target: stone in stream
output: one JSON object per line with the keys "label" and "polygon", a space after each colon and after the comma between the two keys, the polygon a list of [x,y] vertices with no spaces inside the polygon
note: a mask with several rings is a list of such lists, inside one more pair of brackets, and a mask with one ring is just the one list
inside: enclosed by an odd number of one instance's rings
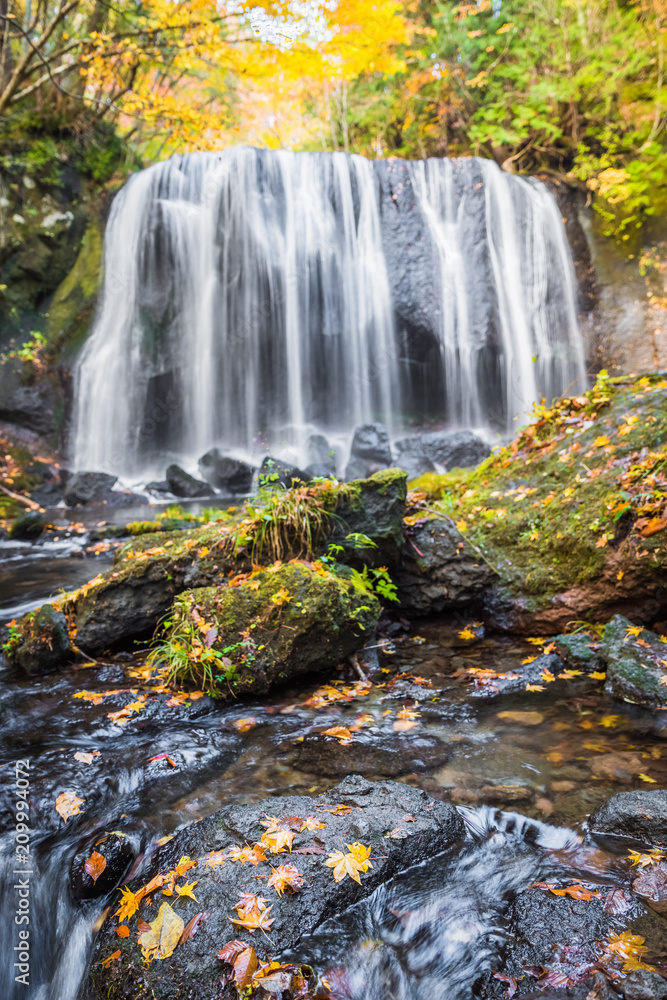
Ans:
{"label": "stone in stream", "polygon": [[330,473],[335,473],[336,468],[335,455],[326,437],[321,434],[311,434],[307,440],[306,445],[306,452],[308,467],[316,466],[322,468],[327,468]]}
{"label": "stone in stream", "polygon": [[605,627],[599,652],[607,665],[607,678],[605,689],[608,693],[626,701],[650,707],[667,708],[667,647],[656,634],[644,628],[636,635],[632,634],[633,624],[621,615],[616,615]]}
{"label": "stone in stream", "polygon": [[[85,849],[79,850],[72,860],[70,868],[70,890],[73,898],[77,901],[98,898],[105,895],[118,886],[136,856],[135,851],[129,838],[121,832],[107,833],[87,842]],[[93,854],[97,854],[100,858],[92,858]]]}
{"label": "stone in stream", "polygon": [[496,577],[495,573],[471,546],[450,520],[426,516],[408,529],[402,549],[401,565],[395,576],[401,611],[413,615],[426,615],[440,612],[445,609],[466,606],[477,597]]}
{"label": "stone in stream", "polygon": [[41,515],[36,511],[30,511],[16,518],[9,529],[8,538],[12,540],[27,541],[33,541],[40,537],[46,527],[46,523]]}
{"label": "stone in stream", "polygon": [[255,471],[254,467],[242,461],[222,455],[218,448],[212,448],[199,459],[198,465],[200,474],[204,480],[225,494],[246,494],[250,492]]}
{"label": "stone in stream", "polygon": [[74,474],[67,480],[64,490],[64,500],[68,507],[84,505],[92,501],[99,501],[107,497],[117,481],[117,477],[109,474],[96,472],[79,472]]}
{"label": "stone in stream", "polygon": [[198,480],[189,474],[179,466],[174,463],[167,468],[165,476],[170,492],[176,496],[182,498],[191,499],[207,497],[212,495],[214,491],[208,483]]}
{"label": "stone in stream", "polygon": [[426,452],[421,437],[411,437],[394,442],[397,453],[396,465],[406,471],[409,480],[415,479],[426,473],[436,471],[435,465]]}
{"label": "stone in stream", "polygon": [[634,839],[646,844],[667,846],[667,790],[639,790],[619,793],[613,796],[597,809],[589,818],[589,828],[594,835],[599,834],[620,836]]}
{"label": "stone in stream", "polygon": [[[277,568],[255,573],[251,581],[235,586],[211,587],[182,592],[174,603],[162,647],[168,657],[170,642],[189,650],[189,660],[182,680],[193,682],[222,700],[249,693],[261,694],[277,683],[305,673],[322,671],[333,668],[363,646],[373,633],[381,612],[380,603],[374,595],[356,586],[354,582],[321,566],[316,570],[309,563],[292,561]],[[199,633],[193,624],[195,620],[208,626],[203,650]],[[203,662],[214,665],[206,669]]]}
{"label": "stone in stream", "polygon": [[590,673],[605,671],[605,664],[599,650],[600,644],[593,636],[585,632],[580,632],[566,635],[557,635],[552,640],[559,655],[568,667]]}
{"label": "stone in stream", "polygon": [[382,423],[369,423],[356,428],[353,435],[349,459],[344,476],[347,481],[365,478],[392,465],[392,459],[391,448],[387,431]]}
{"label": "stone in stream", "polygon": [[[144,900],[129,921],[130,936],[118,938],[114,904],[100,931],[83,995],[88,1000],[97,1000],[144,995],[160,1000],[185,998],[196,981],[197,997],[218,997],[222,965],[216,956],[225,943],[236,938],[254,946],[260,958],[275,956],[295,947],[326,920],[365,898],[399,872],[464,842],[464,821],[450,804],[430,798],[422,791],[394,782],[370,782],[359,776],[350,776],[330,791],[315,798],[304,796],[271,797],[250,805],[233,805],[186,828],[154,855],[146,869],[128,886],[134,893],[159,874],[173,870],[184,855],[197,862],[176,884],[197,882],[193,890],[196,900],[155,894],[150,908]],[[145,965],[136,938],[137,922],[155,920],[160,906],[167,900],[185,925],[198,913],[208,913],[191,939],[176,946],[171,956]],[[265,860],[256,865],[222,860],[222,853],[257,843],[270,825],[272,816],[295,833],[291,853],[272,854],[265,848]],[[371,866],[354,881],[348,876],[336,883],[326,855],[359,843],[370,849]],[[272,923],[265,935],[230,922],[238,918],[239,893],[249,893],[264,899]],[[279,896],[266,880],[279,865],[293,865],[304,882],[300,891]],[[122,955],[105,969],[95,964],[120,949]],[[311,816],[311,829],[300,829]],[[385,836],[400,829],[401,838]]]}
{"label": "stone in stream", "polygon": [[13,668],[30,677],[46,675],[60,668],[65,660],[71,657],[71,649],[66,616],[50,604],[46,604],[33,612],[29,612],[17,625],[13,627],[3,648],[8,661]]}
{"label": "stone in stream", "polygon": [[657,973],[643,969],[637,969],[629,974],[619,985],[622,996],[627,1000],[667,1000],[667,979]]}
{"label": "stone in stream", "polygon": [[436,431],[423,433],[420,439],[424,454],[433,462],[447,469],[455,468],[474,467],[491,455],[491,449],[488,444],[470,430],[460,431]]}

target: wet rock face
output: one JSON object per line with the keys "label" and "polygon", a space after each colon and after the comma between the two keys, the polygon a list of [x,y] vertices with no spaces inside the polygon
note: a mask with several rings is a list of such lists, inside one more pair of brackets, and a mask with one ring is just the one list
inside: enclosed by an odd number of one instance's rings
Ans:
{"label": "wet rock face", "polygon": [[401,565],[395,576],[401,610],[410,614],[426,615],[466,605],[476,598],[495,579],[495,574],[481,558],[476,554],[451,522],[444,519],[431,518],[417,524],[411,529],[403,546]]}
{"label": "wet rock face", "polygon": [[627,1000],[667,1000],[667,980],[655,972],[644,970],[635,970],[625,979],[621,985],[622,996]]}
{"label": "wet rock face", "polygon": [[335,473],[336,467],[335,456],[331,447],[326,437],[321,434],[311,434],[308,439],[306,445],[308,469],[314,466],[327,469],[329,473]]}
{"label": "wet rock face", "polygon": [[[180,881],[197,882],[194,891],[197,902],[184,897],[175,908],[186,924],[197,912],[209,912],[192,939],[176,947],[171,957],[144,966],[135,940],[137,920],[153,920],[157,914],[158,895],[150,908],[140,903],[139,912],[129,919],[130,936],[120,940],[116,934],[117,918],[108,917],[99,936],[93,963],[121,948],[121,957],[105,970],[93,964],[84,993],[87,1000],[106,1000],[110,996],[150,995],[159,1000],[184,996],[183,981],[191,982],[190,970],[196,969],[197,996],[217,997],[222,966],[216,955],[224,943],[236,938],[255,946],[259,956],[278,955],[295,946],[325,920],[362,899],[399,872],[459,843],[465,838],[464,822],[450,804],[431,799],[423,792],[395,782],[371,782],[353,775],[323,796],[270,798],[251,805],[233,806],[187,828],[158,852],[148,869],[129,885],[135,892],[157,874],[174,868],[184,854],[198,863]],[[227,861],[224,865],[206,866],[206,855],[236,846],[254,845],[266,831],[266,817],[289,817],[298,829],[296,818],[312,817],[327,826],[311,831],[296,832],[291,853],[269,854],[257,866]],[[357,843],[370,847],[372,868],[361,874],[359,884],[348,877],[336,883],[331,868],[323,864],[329,852],[347,851],[346,845]],[[271,907],[268,937],[231,923],[240,891],[264,897]],[[292,863],[305,882],[300,892],[279,896],[266,882],[272,868]],[[406,835],[397,840],[384,835],[400,828]],[[314,848],[325,853],[299,853]]]}
{"label": "wet rock face", "polygon": [[377,741],[367,734],[357,732],[354,743],[349,745],[341,744],[335,738],[316,734],[309,735],[301,742],[276,748],[276,760],[300,771],[315,775],[342,777],[351,772],[369,776],[382,776],[390,778],[413,773],[433,770],[447,763],[452,754],[449,746],[433,736],[410,733],[409,738],[398,736]]}
{"label": "wet rock face", "polygon": [[13,523],[8,533],[8,537],[13,540],[30,541],[37,540],[44,530],[46,523],[41,515],[35,511],[31,511],[18,517]]}
{"label": "wet rock face", "polygon": [[635,839],[646,844],[661,845],[667,844],[667,791],[663,790],[647,791],[640,790],[620,793],[612,797],[592,814],[589,821],[589,826],[593,834],[611,834]]}
{"label": "wet rock face", "polygon": [[199,459],[199,471],[203,479],[217,489],[225,493],[234,494],[244,494],[250,491],[255,468],[241,461],[222,455],[218,448],[213,448]]}
{"label": "wet rock face", "polygon": [[552,640],[559,655],[568,667],[581,670],[587,673],[594,673],[605,669],[605,665],[599,650],[599,643],[586,633],[576,633],[569,635],[558,635]]}
{"label": "wet rock face", "polygon": [[667,648],[657,635],[645,628],[637,635],[632,634],[633,624],[621,615],[616,615],[605,628],[600,652],[607,665],[606,692],[624,700],[647,706],[667,707]]}
{"label": "wet rock face", "polygon": [[170,492],[178,497],[191,499],[210,496],[213,492],[209,483],[201,481],[190,475],[177,464],[172,464],[167,468],[165,476]]}
{"label": "wet rock face", "polygon": [[61,667],[65,659],[70,655],[71,649],[66,616],[49,604],[45,604],[40,609],[25,616],[21,621],[5,646],[5,652],[10,665],[19,672],[31,677],[49,674]]}
{"label": "wet rock face", "polygon": [[387,431],[382,423],[372,423],[359,426],[355,429],[352,441],[349,460],[345,474],[346,480],[363,479],[376,472],[389,467],[392,463],[391,448]]}
{"label": "wet rock face", "polygon": [[[388,469],[371,475],[368,479],[355,481],[350,484],[352,492],[350,498],[342,498],[336,509],[336,522],[327,540],[342,547],[344,552],[336,558],[352,565],[387,566],[391,568],[398,564],[403,544],[403,521],[407,491],[407,478],[404,471],[397,469]],[[373,540],[375,547],[364,548],[357,545],[348,536],[356,533],[365,535]]]}
{"label": "wet rock face", "polygon": [[76,901],[98,898],[107,894],[119,884],[135,857],[135,852],[129,839],[120,833],[112,833],[101,837],[76,854],[73,859],[70,870],[70,891]]}
{"label": "wet rock face", "polygon": [[460,431],[444,431],[430,432],[422,435],[421,440],[424,452],[429,459],[448,470],[454,468],[472,467],[477,465],[491,454],[491,450],[487,443],[472,432],[467,430]]}

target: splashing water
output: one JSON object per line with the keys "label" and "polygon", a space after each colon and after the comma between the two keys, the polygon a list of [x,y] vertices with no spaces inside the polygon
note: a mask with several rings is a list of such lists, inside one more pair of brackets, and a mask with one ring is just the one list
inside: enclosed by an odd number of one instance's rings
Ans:
{"label": "splashing water", "polygon": [[577,327],[573,270],[556,201],[541,183],[504,174],[494,163],[480,160],[371,161],[359,156],[234,148],[219,154],[200,153],[171,158],[134,176],[115,200],[106,232],[104,282],[95,323],[76,372],[72,449],[74,466],[135,476],[161,469],[165,455],[191,464],[214,444],[239,457],[261,457],[269,447],[305,464],[305,441],[316,430],[341,439],[360,423],[379,419],[392,431],[424,423],[508,431],[542,394],[549,399],[584,383],[584,347]]}

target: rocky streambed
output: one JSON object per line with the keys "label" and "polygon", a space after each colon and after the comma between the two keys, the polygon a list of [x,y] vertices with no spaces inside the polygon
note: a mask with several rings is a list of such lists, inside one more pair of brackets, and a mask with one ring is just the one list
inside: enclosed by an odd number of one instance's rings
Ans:
{"label": "rocky streambed", "polygon": [[[664,592],[667,380],[656,377],[615,382],[602,378],[591,392],[543,411],[510,448],[496,452],[476,468],[428,475],[407,488],[405,472],[389,469],[343,485],[322,478],[210,513],[89,530],[80,544],[91,567],[88,581],[5,628],[0,753],[12,775],[16,757],[30,760],[31,987],[40,998],[156,997],[371,998],[570,996],[588,1000],[649,1000],[667,996],[667,630]],[[10,911],[17,790],[12,778],[4,788],[4,902]],[[13,928],[3,938],[4,996],[22,995],[12,970]]]}

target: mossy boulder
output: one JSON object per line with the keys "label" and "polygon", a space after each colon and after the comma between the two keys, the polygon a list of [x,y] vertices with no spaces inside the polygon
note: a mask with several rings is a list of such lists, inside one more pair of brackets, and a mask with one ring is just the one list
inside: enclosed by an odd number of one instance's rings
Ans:
{"label": "mossy boulder", "polygon": [[498,575],[498,582],[485,599],[488,620],[504,628],[554,632],[575,620],[605,621],[617,613],[626,613],[643,622],[657,620],[667,612],[665,569],[667,558],[667,379],[661,374],[610,379],[602,372],[595,386],[585,394],[537,408],[533,422],[521,430],[513,444],[498,450],[474,470],[455,470],[444,475],[427,474],[413,484],[414,490],[425,495],[429,507],[450,516]]}
{"label": "mossy boulder", "polygon": [[[403,541],[403,522],[407,492],[407,474],[402,470],[393,468],[378,472],[366,479],[351,481],[336,508],[336,520],[328,538],[329,542],[342,547],[343,552],[337,557],[350,565],[377,567],[383,566],[394,567],[399,563]],[[374,544],[365,548],[355,536],[366,535]]]}
{"label": "mossy boulder", "polygon": [[373,632],[381,611],[378,599],[351,580],[320,563],[292,562],[247,574],[225,586],[199,588],[181,593],[174,603],[162,643],[154,655],[155,661],[169,664],[173,681],[193,684],[222,700],[248,693],[264,693],[273,685],[306,673],[328,670],[344,660],[364,645]]}
{"label": "mossy boulder", "polygon": [[52,350],[70,355],[82,346],[94,314],[102,265],[103,239],[101,222],[96,218],[91,218],[82,237],[79,251],[73,266],[56,290],[49,308],[47,332]]}
{"label": "mossy boulder", "polygon": [[663,708],[667,707],[667,641],[663,642],[659,636],[649,630],[636,627],[627,619],[618,615],[609,622],[604,630],[600,651],[607,664],[607,680],[605,685],[607,692],[626,701],[642,705]]}
{"label": "mossy boulder", "polygon": [[66,617],[51,604],[46,604],[39,609],[24,616],[19,623],[10,626],[8,638],[3,647],[8,663],[18,671],[30,677],[48,674],[60,668],[65,660],[71,655],[71,649]]}
{"label": "mossy boulder", "polygon": [[587,673],[593,673],[604,670],[604,661],[600,652],[600,643],[594,635],[584,631],[575,633],[558,635],[552,640],[558,654],[568,667],[581,670]]}

